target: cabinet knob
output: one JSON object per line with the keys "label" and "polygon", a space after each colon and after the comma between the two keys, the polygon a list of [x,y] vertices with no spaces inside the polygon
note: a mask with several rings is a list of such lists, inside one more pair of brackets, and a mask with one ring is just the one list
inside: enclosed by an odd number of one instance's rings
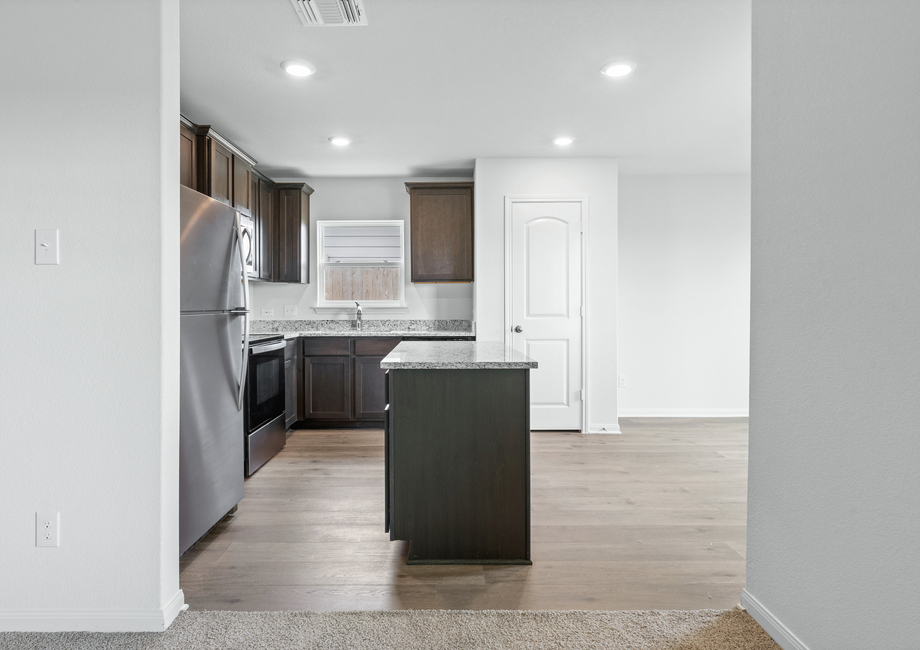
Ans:
{"label": "cabinet knob", "polygon": [[520,325],[518,325],[514,327],[514,332],[518,333],[522,333],[523,331],[523,327]]}

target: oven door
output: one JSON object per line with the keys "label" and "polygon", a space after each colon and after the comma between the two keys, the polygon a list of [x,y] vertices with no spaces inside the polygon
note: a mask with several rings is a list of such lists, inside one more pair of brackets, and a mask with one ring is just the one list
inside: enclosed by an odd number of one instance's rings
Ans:
{"label": "oven door", "polygon": [[246,405],[247,409],[246,419],[247,433],[252,433],[260,427],[285,412],[284,350],[285,343],[283,340],[261,345],[250,346]]}

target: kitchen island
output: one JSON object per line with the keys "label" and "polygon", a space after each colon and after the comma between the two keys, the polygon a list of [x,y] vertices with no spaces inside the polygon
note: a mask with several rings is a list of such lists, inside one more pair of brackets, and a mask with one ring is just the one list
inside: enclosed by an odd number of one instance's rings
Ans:
{"label": "kitchen island", "polygon": [[529,373],[538,363],[499,342],[401,342],[379,364],[386,372],[385,454],[386,458],[386,528],[392,540],[409,540],[408,564],[530,564],[530,490]]}

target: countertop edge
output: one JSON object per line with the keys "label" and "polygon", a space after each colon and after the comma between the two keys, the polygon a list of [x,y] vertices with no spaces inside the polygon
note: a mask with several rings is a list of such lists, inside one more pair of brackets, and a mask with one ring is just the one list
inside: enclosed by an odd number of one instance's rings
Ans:
{"label": "countertop edge", "polygon": [[317,331],[298,331],[294,332],[250,332],[250,336],[272,336],[283,335],[284,340],[289,340],[297,338],[379,338],[416,337],[439,338],[449,338],[470,337],[475,338],[475,334],[471,332],[455,331],[402,331],[380,332],[337,331],[333,332]]}
{"label": "countertop edge", "polygon": [[510,370],[517,369],[535,369],[538,367],[537,362],[482,362],[478,363],[474,362],[389,362],[381,361],[380,367],[385,370],[412,370],[435,369],[506,369]]}

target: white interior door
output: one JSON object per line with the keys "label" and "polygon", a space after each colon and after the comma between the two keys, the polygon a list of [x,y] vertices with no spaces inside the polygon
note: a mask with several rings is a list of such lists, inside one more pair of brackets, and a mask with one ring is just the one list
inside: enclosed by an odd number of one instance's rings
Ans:
{"label": "white interior door", "polygon": [[510,204],[510,276],[510,340],[513,347],[538,361],[538,369],[531,371],[530,387],[531,407],[531,428],[541,430],[582,430],[582,261],[582,203],[577,201],[520,202],[512,200]]}

